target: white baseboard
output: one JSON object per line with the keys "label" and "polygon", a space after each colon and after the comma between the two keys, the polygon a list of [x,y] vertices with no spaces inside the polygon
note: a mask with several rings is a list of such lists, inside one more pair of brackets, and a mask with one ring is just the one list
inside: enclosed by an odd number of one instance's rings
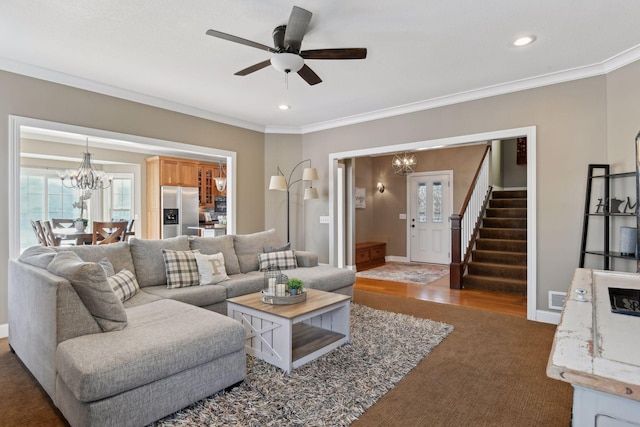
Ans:
{"label": "white baseboard", "polygon": [[560,312],[540,310],[536,310],[536,321],[544,323],[554,324],[558,325],[560,321],[561,313]]}
{"label": "white baseboard", "polygon": [[407,257],[391,256],[386,256],[385,259],[385,261],[394,262],[409,262],[409,260]]}
{"label": "white baseboard", "polygon": [[0,339],[9,337],[8,336],[8,324],[0,324]]}

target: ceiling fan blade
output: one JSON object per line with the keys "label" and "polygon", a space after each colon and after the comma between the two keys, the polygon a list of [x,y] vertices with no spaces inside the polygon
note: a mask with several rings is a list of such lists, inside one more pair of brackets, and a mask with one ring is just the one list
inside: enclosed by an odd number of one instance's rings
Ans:
{"label": "ceiling fan blade", "polygon": [[254,72],[264,68],[270,65],[270,60],[265,60],[267,61],[264,61],[246,68],[235,73],[233,75],[244,76]]}
{"label": "ceiling fan blade", "polygon": [[285,48],[290,47],[292,52],[297,53],[300,51],[302,40],[306,32],[313,13],[294,5],[286,28],[284,39],[284,44]]}
{"label": "ceiling fan blade", "polygon": [[300,55],[305,59],[334,59],[338,60],[351,59],[364,59],[367,55],[367,48],[336,48],[334,49],[328,49],[308,50],[300,52]]}
{"label": "ceiling fan blade", "polygon": [[319,83],[322,82],[322,81],[318,75],[309,67],[305,64],[298,72],[299,75],[310,85],[314,85]]}
{"label": "ceiling fan blade", "polygon": [[270,52],[274,53],[277,52],[275,49],[265,45],[235,36],[214,30],[210,29],[205,33],[208,35],[237,43],[256,48]]}

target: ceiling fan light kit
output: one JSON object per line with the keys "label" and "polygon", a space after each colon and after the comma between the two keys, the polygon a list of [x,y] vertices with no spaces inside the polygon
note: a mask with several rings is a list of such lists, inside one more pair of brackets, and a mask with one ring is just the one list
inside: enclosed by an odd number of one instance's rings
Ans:
{"label": "ceiling fan light kit", "polygon": [[303,58],[296,54],[284,52],[275,54],[270,58],[271,65],[279,71],[287,73],[293,72],[297,72],[303,67],[304,63]]}
{"label": "ceiling fan light kit", "polygon": [[310,86],[322,82],[321,78],[305,63],[305,59],[326,60],[365,59],[367,54],[366,48],[339,48],[321,49],[302,51],[301,46],[303,38],[308,28],[313,13],[294,5],[287,25],[281,25],[275,28],[272,34],[274,44],[273,48],[266,45],[211,29],[206,32],[207,35],[267,51],[273,54],[271,58],[236,72],[234,75],[245,76],[271,65],[279,71],[286,73],[297,72]]}

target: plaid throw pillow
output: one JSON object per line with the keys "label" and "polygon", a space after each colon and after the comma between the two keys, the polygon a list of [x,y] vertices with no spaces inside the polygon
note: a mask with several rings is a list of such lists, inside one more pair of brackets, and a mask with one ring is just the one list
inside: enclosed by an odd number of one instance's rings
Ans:
{"label": "plaid throw pillow", "polygon": [[297,263],[294,250],[287,250],[283,251],[264,253],[258,254],[259,262],[259,269],[264,272],[269,266],[277,267],[282,270],[289,269],[293,269],[297,268]]}
{"label": "plaid throw pillow", "polygon": [[127,301],[135,295],[140,290],[139,285],[133,273],[128,270],[124,269],[118,273],[111,276],[107,277],[107,281],[118,297],[123,302]]}
{"label": "plaid throw pillow", "polygon": [[197,250],[195,251],[181,251],[162,249],[167,279],[167,289],[193,286],[199,284],[199,275],[195,255],[201,253]]}

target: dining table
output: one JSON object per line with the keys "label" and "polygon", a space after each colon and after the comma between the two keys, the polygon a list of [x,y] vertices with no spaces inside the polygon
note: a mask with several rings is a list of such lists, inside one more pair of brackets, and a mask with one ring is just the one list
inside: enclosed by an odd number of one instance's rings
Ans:
{"label": "dining table", "polygon": [[54,228],[53,231],[54,235],[61,240],[74,240],[76,245],[91,245],[93,241],[93,233],[82,230],[80,231],[74,228]]}

